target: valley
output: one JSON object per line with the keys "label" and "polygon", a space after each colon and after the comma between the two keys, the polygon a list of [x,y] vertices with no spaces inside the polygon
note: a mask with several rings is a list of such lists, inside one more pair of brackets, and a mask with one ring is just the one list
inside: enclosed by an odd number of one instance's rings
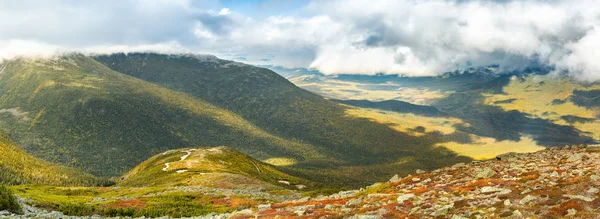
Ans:
{"label": "valley", "polygon": [[[49,218],[65,215],[83,216],[96,214],[108,217],[185,217],[207,215],[227,218],[236,215],[255,214],[269,218],[277,215],[298,216],[314,210],[287,210],[298,203],[306,203],[313,199],[323,200],[354,191],[374,197],[388,184],[371,184],[385,181],[395,175],[410,178],[414,172],[438,171],[458,163],[478,163],[510,152],[534,153],[545,149],[573,145],[592,145],[600,140],[596,128],[600,112],[594,96],[600,85],[575,83],[568,78],[533,72],[498,73],[494,68],[473,68],[467,71],[447,73],[441,76],[412,78],[383,75],[370,76],[295,74],[288,80],[270,70],[206,55],[171,55],[152,53],[137,53],[88,56],[75,53],[49,59],[20,58],[3,62],[0,81],[0,131],[4,132],[0,167],[4,170],[0,178],[19,199],[25,215],[44,215]],[[372,213],[347,209],[333,214],[349,211],[353,214]],[[388,211],[380,210],[379,215],[393,215]],[[328,204],[339,204],[343,201],[335,199]],[[264,209],[279,208],[278,213]]]}

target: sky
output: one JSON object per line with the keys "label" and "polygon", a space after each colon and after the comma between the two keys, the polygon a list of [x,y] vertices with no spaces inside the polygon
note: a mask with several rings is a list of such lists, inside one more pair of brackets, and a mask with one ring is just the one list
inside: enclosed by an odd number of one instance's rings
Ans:
{"label": "sky", "polygon": [[127,52],[195,53],[210,54],[251,64],[315,69],[327,74],[399,74],[409,76],[435,75],[461,68],[498,64],[504,68],[517,69],[536,63],[555,66],[558,71],[566,71],[576,79],[589,82],[600,80],[600,0],[569,1],[565,0],[493,1],[458,0],[397,0],[393,1],[351,0],[247,0],[104,0],[100,1],[54,0],[3,0],[0,9],[0,58],[10,58],[18,56],[49,56],[67,52],[98,53]]}

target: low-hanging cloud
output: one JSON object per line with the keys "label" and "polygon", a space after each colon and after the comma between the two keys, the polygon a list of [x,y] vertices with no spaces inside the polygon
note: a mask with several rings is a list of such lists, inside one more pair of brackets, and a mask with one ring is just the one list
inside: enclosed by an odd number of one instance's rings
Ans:
{"label": "low-hanging cloud", "polygon": [[154,51],[170,53],[188,52],[211,53],[227,58],[239,57],[249,63],[279,65],[287,67],[311,67],[327,74],[353,73],[358,74],[390,73],[412,76],[433,75],[465,67],[498,64],[505,68],[522,68],[532,63],[555,66],[558,71],[566,71],[581,81],[600,81],[600,65],[596,58],[600,56],[600,6],[596,0],[568,1],[564,0],[546,1],[471,1],[464,0],[392,1],[347,0],[313,1],[299,13],[255,18],[226,8],[213,10],[216,1],[117,0],[97,1],[51,0],[46,1],[10,0],[0,6],[0,28],[0,59],[23,55],[45,55],[63,51],[77,51],[91,53]]}

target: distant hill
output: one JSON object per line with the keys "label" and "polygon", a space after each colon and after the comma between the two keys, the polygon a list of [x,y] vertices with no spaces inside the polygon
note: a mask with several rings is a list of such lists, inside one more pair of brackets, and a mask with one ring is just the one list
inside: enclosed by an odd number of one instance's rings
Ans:
{"label": "distant hill", "polygon": [[80,168],[91,173],[104,176],[118,176],[150,157],[165,150],[195,146],[229,145],[255,157],[263,159],[274,157],[288,157],[299,160],[309,157],[320,157],[311,145],[292,140],[287,140],[266,132],[235,114],[189,95],[164,88],[114,71],[88,57],[76,54],[50,59],[15,59],[4,62],[0,76],[0,128],[26,150],[35,156],[47,160]]}
{"label": "distant hill", "polygon": [[118,185],[123,186],[198,186],[244,190],[259,190],[257,191],[284,189],[315,189],[312,182],[295,177],[282,172],[275,167],[252,158],[228,147],[215,147],[213,148],[192,148],[172,150],[159,154],[145,161],[124,175]]}
{"label": "distant hill", "polygon": [[100,179],[76,169],[50,163],[33,157],[25,152],[11,141],[6,135],[0,133],[0,184],[34,184],[64,186],[93,186],[108,185],[112,183],[108,180]]}

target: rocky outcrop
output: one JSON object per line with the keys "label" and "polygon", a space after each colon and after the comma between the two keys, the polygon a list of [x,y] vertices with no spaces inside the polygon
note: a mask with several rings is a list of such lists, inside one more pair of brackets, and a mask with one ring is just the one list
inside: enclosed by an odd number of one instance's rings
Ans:
{"label": "rocky outcrop", "polygon": [[600,218],[600,147],[571,146],[573,147],[551,148],[530,154],[520,154],[512,153],[499,156],[494,160],[456,165],[428,172],[423,172],[403,178],[395,176],[386,183],[379,183],[367,188],[299,201],[293,201],[270,205],[270,208],[263,207],[254,211],[246,216],[270,218],[279,216],[311,218],[332,217],[357,218],[515,218],[539,217],[558,218],[564,217],[581,218]]}

